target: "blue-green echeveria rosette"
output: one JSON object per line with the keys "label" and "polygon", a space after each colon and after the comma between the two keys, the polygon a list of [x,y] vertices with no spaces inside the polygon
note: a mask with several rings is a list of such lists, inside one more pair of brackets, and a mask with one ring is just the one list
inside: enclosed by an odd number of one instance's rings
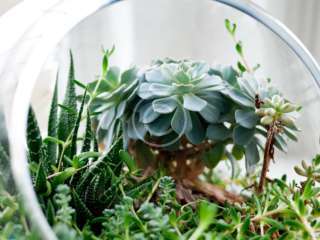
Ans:
{"label": "blue-green echeveria rosette", "polygon": [[180,61],[167,60],[163,61],[159,61],[146,70],[142,78],[138,91],[138,95],[141,99],[138,110],[139,116],[139,121],[145,125],[146,129],[151,135],[161,137],[173,132],[181,138],[184,134],[190,142],[194,144],[202,143],[206,136],[206,126],[211,123],[217,123],[223,110],[221,104],[215,104],[215,102],[219,103],[223,100],[223,96],[219,92],[223,86],[222,79],[218,76],[208,74],[209,68],[208,64],[201,62],[194,62],[186,60]]}

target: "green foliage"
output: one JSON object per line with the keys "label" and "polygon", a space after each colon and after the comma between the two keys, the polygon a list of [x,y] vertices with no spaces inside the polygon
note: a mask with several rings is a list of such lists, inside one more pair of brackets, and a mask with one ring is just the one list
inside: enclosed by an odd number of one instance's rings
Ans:
{"label": "green foliage", "polygon": [[[158,60],[139,74],[135,67],[121,73],[118,68],[110,67],[109,59],[115,48],[104,51],[101,75],[98,80],[87,85],[75,80],[72,54],[70,63],[69,78],[63,104],[59,105],[56,85],[50,111],[47,136],[42,137],[35,114],[31,107],[28,116],[27,138],[30,172],[39,201],[49,223],[59,239],[124,239],[128,240],[159,239],[167,240],[238,239],[319,239],[320,227],[319,173],[320,157],[316,156],[309,165],[304,162],[294,170],[306,179],[300,183],[289,183],[283,178],[269,183],[261,194],[257,194],[249,188],[257,180],[256,167],[261,154],[260,150],[271,124],[276,122],[282,130],[276,135],[274,145],[282,151],[286,146],[286,138],[297,140],[294,114],[301,109],[288,101],[274,87],[257,80],[244,59],[243,47],[240,41],[236,41],[236,49],[243,62],[238,62],[239,72],[231,66],[221,67],[212,67],[205,63],[186,60],[177,61],[172,59]],[[164,149],[169,153],[183,149],[182,142],[186,141],[193,148],[200,149],[202,143],[211,146],[201,152],[197,152],[207,167],[201,177],[213,178],[215,168],[222,159],[229,159],[233,168],[232,178],[227,181],[242,187],[248,195],[243,204],[213,204],[202,195],[195,194],[195,201],[185,204],[178,201],[177,196],[182,183],[164,175],[162,169],[147,178],[138,167],[152,165],[157,159],[160,148],[147,146],[143,141],[152,140],[162,143],[175,137],[179,140]],[[21,196],[9,193],[0,184],[0,239],[39,239],[33,230],[19,201]],[[242,179],[235,171],[236,161],[245,158],[248,174]],[[9,156],[0,145],[1,166],[7,167]],[[236,26],[226,19],[225,25],[229,33],[235,38]],[[83,89],[79,110],[76,101],[76,85]],[[127,148],[130,141],[135,141],[136,153],[133,157]],[[107,146],[103,153],[98,146]],[[142,162],[137,164],[136,157]]]}

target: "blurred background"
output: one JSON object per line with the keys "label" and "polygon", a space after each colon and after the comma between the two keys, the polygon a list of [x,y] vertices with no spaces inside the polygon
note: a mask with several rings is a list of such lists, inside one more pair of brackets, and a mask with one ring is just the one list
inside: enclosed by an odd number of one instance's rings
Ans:
{"label": "blurred background", "polygon": [[[152,59],[165,57],[184,58],[191,58],[197,60],[204,60],[212,64],[236,64],[237,56],[234,50],[234,45],[224,28],[224,20],[228,18],[238,24],[238,38],[243,41],[246,58],[251,65],[261,64],[261,69],[257,72],[260,77],[270,77],[272,81],[289,99],[302,105],[304,109],[299,120],[299,125],[301,129],[300,142],[289,144],[288,154],[277,153],[277,163],[272,166],[271,174],[276,177],[286,173],[293,178],[292,167],[303,159],[310,160],[315,154],[320,152],[319,142],[320,130],[320,90],[316,89],[311,76],[302,64],[287,46],[268,30],[253,19],[227,6],[207,0],[132,0],[119,3],[102,10],[85,20],[66,36],[49,58],[43,69],[34,91],[32,103],[35,109],[43,130],[45,130],[49,105],[56,76],[59,68],[59,87],[63,92],[68,66],[68,50],[72,49],[75,57],[76,75],[78,80],[86,82],[92,81],[100,73],[101,49],[116,46],[116,52],[112,59],[112,64],[125,68],[133,64],[140,66],[148,64]],[[281,21],[298,36],[319,62],[320,60],[320,0],[251,0]],[[7,96],[2,101],[2,106],[4,113],[8,111],[15,86],[11,83],[4,83],[1,94]],[[21,1],[16,0],[0,0],[0,15]]]}

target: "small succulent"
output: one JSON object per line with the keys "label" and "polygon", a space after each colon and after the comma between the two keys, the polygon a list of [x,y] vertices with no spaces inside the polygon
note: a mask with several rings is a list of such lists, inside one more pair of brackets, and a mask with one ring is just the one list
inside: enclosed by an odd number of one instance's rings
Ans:
{"label": "small succulent", "polygon": [[300,109],[299,108],[299,107],[287,101],[285,101],[285,99],[279,95],[274,95],[271,99],[269,98],[265,99],[263,105],[262,103],[262,107],[256,110],[257,115],[261,116],[261,124],[265,125],[269,125],[273,122],[275,122],[275,121],[280,123],[284,126],[294,126],[295,120],[295,118],[290,115]]}
{"label": "small succulent", "polygon": [[104,78],[91,83],[87,86],[90,93],[95,93],[94,100],[90,106],[92,113],[98,115],[99,124],[97,128],[100,134],[100,138],[105,140],[104,144],[107,146],[111,146],[112,139],[118,126],[121,124],[120,118],[122,118],[125,114],[129,104],[135,96],[137,90],[138,80],[137,73],[137,69],[133,67],[121,73],[119,67],[111,67],[107,72]]}

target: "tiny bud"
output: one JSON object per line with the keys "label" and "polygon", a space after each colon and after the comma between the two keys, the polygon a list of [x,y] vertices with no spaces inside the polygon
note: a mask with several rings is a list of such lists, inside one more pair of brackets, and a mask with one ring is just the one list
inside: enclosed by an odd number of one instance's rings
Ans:
{"label": "tiny bud", "polygon": [[283,124],[287,126],[289,126],[293,125],[295,120],[291,117],[289,116],[282,116],[280,119],[280,120],[282,123]]}
{"label": "tiny bud", "polygon": [[273,122],[273,118],[270,116],[264,116],[261,120],[261,124],[265,125],[269,125]]}
{"label": "tiny bud", "polygon": [[308,167],[307,163],[303,160],[302,160],[301,164],[304,169],[307,170],[308,168]]}
{"label": "tiny bud", "polygon": [[281,112],[286,113],[292,112],[296,110],[296,106],[290,103],[286,103],[282,105],[280,109],[281,109]]}
{"label": "tiny bud", "polygon": [[272,103],[274,107],[279,107],[284,104],[284,100],[281,96],[277,95],[276,95],[272,97]]}
{"label": "tiny bud", "polygon": [[265,113],[268,115],[273,117],[276,113],[275,109],[271,108],[267,108],[266,110],[265,108]]}
{"label": "tiny bud", "polygon": [[302,176],[306,176],[306,174],[300,167],[296,166],[295,165],[294,169],[297,174]]}
{"label": "tiny bud", "polygon": [[264,109],[256,109],[255,112],[258,116],[264,116],[266,114]]}

